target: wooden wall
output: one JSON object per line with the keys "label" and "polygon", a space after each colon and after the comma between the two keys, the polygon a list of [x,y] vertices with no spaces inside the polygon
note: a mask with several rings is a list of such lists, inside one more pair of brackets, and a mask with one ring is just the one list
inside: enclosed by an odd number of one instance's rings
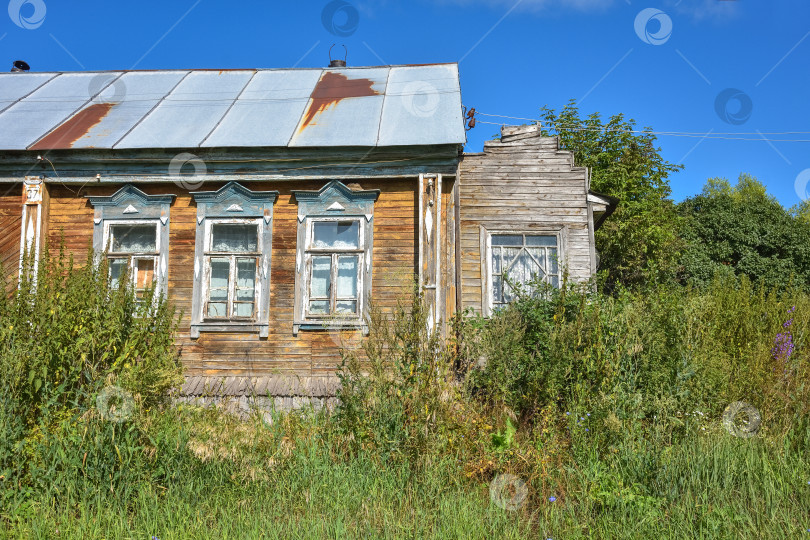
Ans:
{"label": "wooden wall", "polygon": [[[293,336],[293,320],[297,219],[297,208],[291,190],[318,190],[329,181],[240,182],[250,190],[277,190],[280,194],[274,207],[270,293],[270,336],[261,340],[257,334],[203,333],[197,341],[189,339],[189,330],[193,279],[196,205],[186,191],[173,184],[141,184],[136,186],[148,194],[176,194],[170,212],[169,267],[169,295],[177,307],[185,313],[177,339],[187,376],[199,378],[220,377],[264,378],[273,376],[309,379],[333,375],[340,361],[339,349],[327,332],[300,330],[297,336]],[[374,206],[374,234],[371,303],[386,310],[395,305],[399,295],[410,290],[417,263],[417,178],[382,180],[357,180],[362,189],[380,189],[381,193]],[[79,187],[50,184],[49,242],[58,242],[62,233],[67,247],[79,262],[85,262],[93,231],[93,209],[85,198],[90,195],[111,195],[122,186],[115,185]],[[443,207],[452,209],[450,180],[443,197]],[[218,190],[224,182],[205,183],[205,190]],[[456,300],[451,296],[445,302],[454,306]],[[445,226],[453,226],[452,219]],[[19,216],[19,200],[16,211]]]}
{"label": "wooden wall", "polygon": [[463,308],[473,308],[477,313],[483,310],[482,284],[485,273],[482,257],[482,228],[526,232],[551,227],[563,227],[563,258],[571,280],[582,281],[590,278],[592,269],[592,234],[589,227],[589,215],[587,199],[588,183],[587,168],[574,166],[572,153],[558,150],[557,138],[531,134],[517,137],[506,137],[485,143],[483,153],[464,154],[459,173],[462,271],[461,282]]}
{"label": "wooden wall", "polygon": [[1,278],[16,276],[19,266],[22,214],[22,183],[0,185],[0,267],[3,271]]}

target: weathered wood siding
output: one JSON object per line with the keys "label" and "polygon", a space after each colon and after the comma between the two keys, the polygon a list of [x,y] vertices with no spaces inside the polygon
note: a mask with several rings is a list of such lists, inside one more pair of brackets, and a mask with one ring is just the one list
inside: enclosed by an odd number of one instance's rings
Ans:
{"label": "weathered wood siding", "polygon": [[[150,195],[175,194],[176,198],[170,209],[168,289],[174,304],[184,313],[177,341],[187,376],[198,381],[213,377],[235,377],[232,390],[214,389],[216,394],[245,392],[244,377],[276,381],[263,389],[275,394],[303,394],[309,393],[328,395],[335,388],[323,386],[322,378],[333,376],[340,361],[339,349],[327,332],[300,330],[297,336],[293,336],[293,317],[298,206],[291,192],[295,190],[318,190],[328,181],[260,182],[245,181],[241,184],[252,190],[278,190],[280,195],[274,207],[270,291],[269,337],[261,340],[256,333],[202,333],[198,340],[190,340],[189,333],[194,265],[196,206],[188,192],[174,184],[138,184],[138,188]],[[374,206],[374,233],[371,304],[386,310],[392,309],[401,294],[409,292],[417,265],[417,178],[412,179],[356,180],[363,189],[380,189],[380,195]],[[93,232],[93,209],[85,197],[115,194],[121,185],[88,186],[83,188],[51,184],[49,242],[58,243],[63,236],[67,248],[80,263],[84,263]],[[446,216],[452,211],[452,181],[448,179],[442,202],[445,231],[454,225]],[[447,290],[454,295],[454,272],[445,268]],[[218,190],[225,182],[205,183],[205,190]],[[19,195],[10,214],[19,216]],[[454,296],[448,296],[444,305],[455,305]],[[189,393],[197,394],[203,391],[199,388]],[[296,390],[284,389],[292,384]]]}
{"label": "weathered wood siding", "polygon": [[22,183],[0,185],[0,267],[3,271],[1,278],[16,276],[18,272],[20,252],[22,204]]}
{"label": "weathered wood siding", "polygon": [[562,228],[563,245],[562,250],[563,263],[569,273],[569,279],[581,281],[591,278],[592,260],[591,239],[587,198],[588,186],[588,168],[574,166],[572,153],[558,150],[558,140],[553,137],[528,136],[530,137],[486,141],[483,153],[465,154],[460,165],[459,182],[460,190],[461,266],[462,306],[481,312],[483,308],[483,285],[486,271],[482,254],[482,230],[513,230],[517,232],[529,232],[549,227]]}

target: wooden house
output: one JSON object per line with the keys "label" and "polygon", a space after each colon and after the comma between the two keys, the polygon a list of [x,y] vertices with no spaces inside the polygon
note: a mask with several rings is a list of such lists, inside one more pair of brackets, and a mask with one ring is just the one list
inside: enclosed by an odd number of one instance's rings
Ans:
{"label": "wooden house", "polygon": [[573,280],[588,280],[595,270],[594,230],[616,201],[590,192],[587,169],[575,167],[571,153],[558,151],[556,138],[541,138],[538,126],[504,128],[501,140],[487,142],[482,153],[464,155],[465,131],[457,64],[313,69],[144,71],[0,74],[0,260],[7,272],[18,272],[22,252],[38,254],[45,242],[64,241],[77,260],[84,260],[89,245],[108,256],[113,280],[127,267],[138,289],[154,283],[185,313],[177,340],[186,372],[185,396],[270,396],[285,407],[315,398],[316,404],[334,395],[340,351],[347,328],[362,341],[368,305],[390,308],[416,277],[431,307],[431,325],[442,325],[455,311],[468,307],[487,313],[510,299],[502,274],[523,281],[536,272],[558,285],[564,267]]}

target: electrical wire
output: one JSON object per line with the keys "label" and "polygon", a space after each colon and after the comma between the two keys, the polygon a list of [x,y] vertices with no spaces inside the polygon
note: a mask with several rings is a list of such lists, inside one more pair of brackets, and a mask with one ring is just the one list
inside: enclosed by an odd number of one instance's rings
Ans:
{"label": "electrical wire", "polygon": [[[618,129],[590,127],[569,126],[553,123],[545,123],[541,120],[484,113],[476,111],[476,115],[531,121],[557,131],[606,132],[630,133],[639,134],[649,134],[659,136],[665,136],[721,140],[757,141],[772,142],[810,142],[810,139],[795,139],[769,138],[765,136],[782,135],[808,135],[810,131],[755,132],[688,132]],[[517,126],[518,124],[501,123],[478,120],[479,123],[502,126]],[[747,135],[758,135],[758,137],[744,137]]]}

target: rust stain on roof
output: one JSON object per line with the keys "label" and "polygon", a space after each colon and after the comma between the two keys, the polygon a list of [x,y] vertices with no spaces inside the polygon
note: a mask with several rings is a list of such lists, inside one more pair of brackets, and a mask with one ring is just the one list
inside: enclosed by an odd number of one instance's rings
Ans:
{"label": "rust stain on roof", "polygon": [[299,132],[312,124],[313,119],[333,105],[337,105],[340,101],[347,98],[364,97],[380,95],[373,87],[374,81],[366,78],[351,79],[340,73],[326,72],[317,83],[311,94],[312,100],[304,116]]}
{"label": "rust stain on roof", "polygon": [[75,142],[85,135],[107,115],[114,106],[114,103],[96,103],[80,111],[28,148],[34,150],[67,149],[72,147]]}

